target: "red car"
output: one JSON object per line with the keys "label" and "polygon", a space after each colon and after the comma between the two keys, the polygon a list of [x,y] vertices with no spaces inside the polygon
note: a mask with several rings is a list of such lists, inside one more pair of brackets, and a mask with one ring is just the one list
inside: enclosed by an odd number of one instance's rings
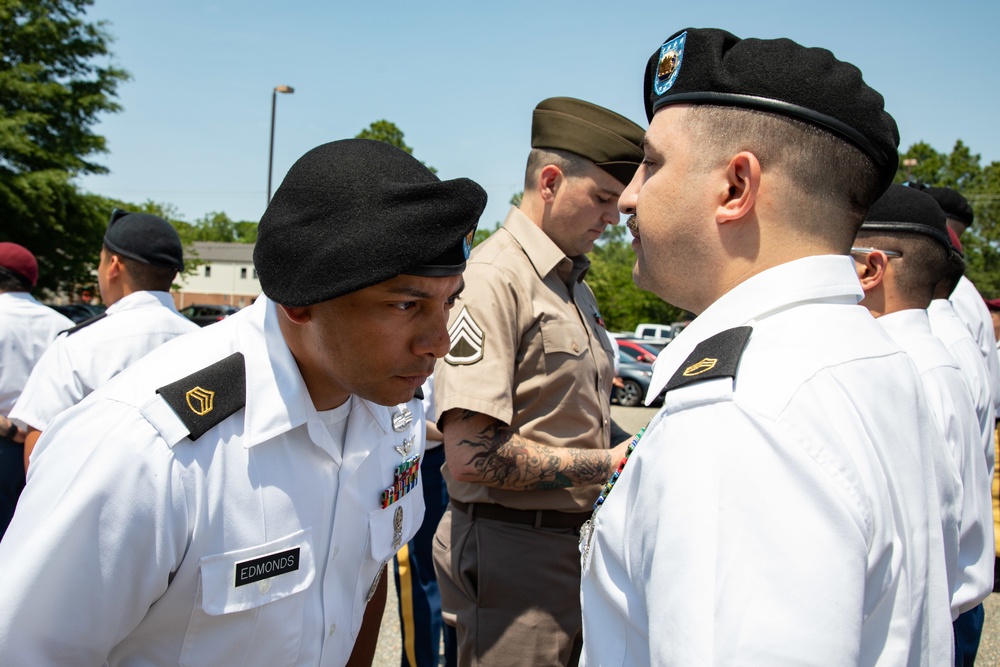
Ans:
{"label": "red car", "polygon": [[640,342],[632,339],[623,339],[619,338],[617,341],[620,351],[638,362],[651,363],[658,357],[656,351]]}

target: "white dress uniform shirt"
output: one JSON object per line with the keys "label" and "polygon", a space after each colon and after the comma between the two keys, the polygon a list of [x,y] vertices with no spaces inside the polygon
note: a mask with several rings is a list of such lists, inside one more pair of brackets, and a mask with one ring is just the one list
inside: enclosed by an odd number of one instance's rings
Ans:
{"label": "white dress uniform shirt", "polygon": [[198,330],[198,326],[178,313],[168,292],[140,291],[125,296],[107,309],[106,317],[57,338],[35,366],[9,418],[23,427],[28,426],[44,431],[56,415],[75,404],[156,347],[182,334]]}
{"label": "white dress uniform shirt", "polygon": [[987,468],[991,480],[996,458],[994,438],[995,420],[995,411],[990,376],[979,347],[948,299],[933,299],[927,310],[933,334],[938,337],[955,360],[962,372],[972,396],[979,422],[979,430]]}
{"label": "white dress uniform shirt", "polygon": [[[400,411],[353,397],[342,443],[335,423],[315,411],[297,366],[279,331],[275,305],[262,295],[251,307],[213,326],[162,346],[78,405],[56,418],[40,439],[49,443],[29,469],[27,486],[0,549],[0,665],[134,665],[243,666],[344,665],[352,650],[370,592],[386,561],[415,534],[424,514],[420,483],[383,510],[380,493],[392,484],[407,441],[417,443],[405,456],[422,454],[413,423],[394,431],[393,416]],[[186,426],[156,390],[236,353],[245,356],[246,405],[193,441]],[[286,570],[242,585],[239,578],[264,562]],[[420,402],[414,399],[407,406],[420,418]]]}
{"label": "white dress uniform shirt", "polygon": [[59,332],[73,327],[74,323],[68,318],[40,303],[27,292],[0,292],[0,415],[8,415],[26,383],[31,370]]}
{"label": "white dress uniform shirt", "polygon": [[991,390],[994,400],[995,413],[1000,414],[1000,357],[998,353],[992,318],[981,295],[975,286],[967,277],[963,275],[949,299],[954,307],[957,314],[969,330],[980,349],[985,361],[991,382]]}
{"label": "white dress uniform shirt", "polygon": [[600,510],[594,514],[592,539],[581,538],[584,665],[944,665],[952,661],[952,626],[932,454],[938,436],[912,363],[858,302],[863,294],[850,257],[824,256],[796,260],[751,277],[718,300],[689,325],[659,356],[648,396],[657,396],[677,371],[697,371],[698,365],[685,366],[696,345],[720,332],[748,324],[753,328],[735,378],[717,377],[670,390]]}
{"label": "white dress uniform shirt", "polygon": [[[932,334],[927,311],[922,309],[909,309],[879,317],[877,321],[912,359],[917,367],[928,404],[943,435],[951,466],[939,466],[939,490],[942,496],[942,517],[952,594],[952,619],[977,606],[992,592],[994,551],[991,488],[992,477],[986,472],[984,459],[981,455],[981,443],[978,419],[967,385],[957,364],[939,339]],[[958,484],[952,495],[957,495],[958,525],[950,520],[951,511],[946,501],[948,488],[956,479]]]}

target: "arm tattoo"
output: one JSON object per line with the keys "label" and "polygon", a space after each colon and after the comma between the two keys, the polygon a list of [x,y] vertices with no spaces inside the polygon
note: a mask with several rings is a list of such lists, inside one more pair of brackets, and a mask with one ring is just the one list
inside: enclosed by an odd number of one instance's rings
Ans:
{"label": "arm tattoo", "polygon": [[[609,450],[597,450],[548,447],[535,444],[509,431],[499,422],[493,422],[470,439],[462,439],[459,444],[470,448],[473,452],[470,462],[482,479],[482,483],[490,486],[526,490],[543,490],[565,488],[573,486],[604,483],[611,473],[612,462]],[[461,418],[465,420],[478,413],[465,412]]]}

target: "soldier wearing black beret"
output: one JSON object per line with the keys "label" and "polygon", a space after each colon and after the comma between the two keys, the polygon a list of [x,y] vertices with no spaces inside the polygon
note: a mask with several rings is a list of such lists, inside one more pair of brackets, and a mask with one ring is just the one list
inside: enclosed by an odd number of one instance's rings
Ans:
{"label": "soldier wearing black beret", "polygon": [[[979,643],[983,614],[982,602],[992,591],[994,550],[991,490],[994,447],[994,427],[991,402],[985,401],[990,414],[983,420],[977,412],[978,397],[970,389],[980,384],[979,374],[969,374],[962,354],[953,354],[955,343],[941,327],[940,299],[933,300],[937,287],[947,276],[953,251],[945,214],[932,196],[915,188],[895,184],[870,208],[852,251],[865,295],[863,302],[890,336],[904,349],[917,366],[925,391],[925,396],[946,443],[947,465],[935,466],[942,500],[941,513],[953,617],[958,658],[954,664],[972,664]],[[964,339],[963,350],[971,350],[971,360],[983,370],[976,347],[960,323],[951,318]],[[954,485],[954,471],[958,471],[960,484]],[[957,499],[952,510],[949,496]],[[927,310],[934,303],[933,316]]]}
{"label": "soldier wearing black beret", "polygon": [[859,69],[822,48],[807,48],[788,39],[742,39],[723,30],[687,28],[670,35],[645,64],[644,98],[648,119],[643,162],[618,201],[634,237],[636,284],[698,316],[658,357],[647,397],[665,392],[664,407],[634,444],[599,498],[581,537],[583,568],[582,594],[586,664],[945,664],[951,659],[951,627],[932,447],[941,446],[911,363],[858,302],[864,296],[848,252],[867,210],[891,182],[898,164],[896,124]]}
{"label": "soldier wearing black beret", "polygon": [[[617,113],[577,98],[557,97],[541,101],[533,111],[523,199],[496,232],[473,252],[466,278],[467,291],[451,319],[451,350],[436,366],[435,389],[447,460],[445,472],[451,503],[438,528],[433,550],[446,620],[457,625],[458,664],[503,665],[575,664],[581,644],[577,534],[600,490],[625,448],[611,441],[610,396],[614,376],[612,350],[596,300],[584,280],[589,264],[586,255],[606,228],[619,222],[617,199],[641,161],[642,127]],[[486,583],[473,595],[464,583],[468,576]]]}
{"label": "soldier wearing black beret", "polygon": [[41,656],[88,664],[325,665],[370,664],[385,599],[384,566],[417,529],[423,518],[420,467],[423,450],[421,407],[414,395],[448,347],[447,316],[463,287],[462,272],[487,195],[470,179],[441,180],[405,152],[378,141],[349,140],[320,145],[293,164],[262,218],[254,258],[264,293],[254,304],[223,321],[160,347],[69,411],[56,418],[40,440],[31,480],[0,548],[0,568],[12,579],[0,593],[5,620],[0,626],[0,664],[33,664]]}
{"label": "soldier wearing black beret", "polygon": [[183,268],[183,249],[178,233],[168,221],[155,215],[115,209],[111,214],[100,252],[97,280],[102,302],[107,308],[105,312],[63,332],[36,364],[10,416],[27,429],[23,458],[26,469],[39,436],[58,414],[76,404],[120,372],[158,346],[175,337],[196,330],[197,326],[178,312],[170,291],[173,280]]}

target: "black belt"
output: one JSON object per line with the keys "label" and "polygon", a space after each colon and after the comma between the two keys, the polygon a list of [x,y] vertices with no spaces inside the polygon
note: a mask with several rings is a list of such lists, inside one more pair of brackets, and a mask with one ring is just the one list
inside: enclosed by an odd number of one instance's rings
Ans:
{"label": "black belt", "polygon": [[592,516],[591,512],[570,513],[553,510],[517,510],[495,504],[483,503],[464,503],[451,498],[450,503],[460,512],[467,515],[472,519],[484,519],[526,525],[538,528],[578,529]]}

